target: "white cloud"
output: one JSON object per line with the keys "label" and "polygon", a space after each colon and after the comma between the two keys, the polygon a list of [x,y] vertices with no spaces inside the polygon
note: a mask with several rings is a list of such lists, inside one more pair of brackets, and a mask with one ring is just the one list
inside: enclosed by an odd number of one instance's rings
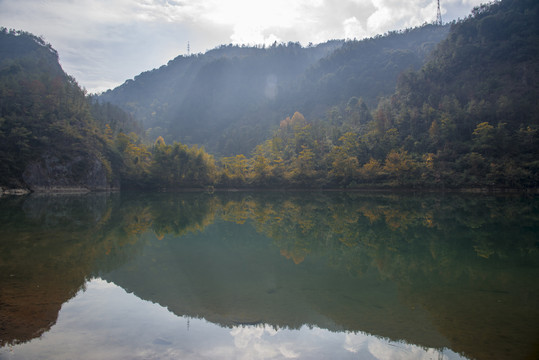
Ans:
{"label": "white cloud", "polygon": [[[377,359],[412,360],[423,360],[438,359],[447,360],[450,358],[438,350],[430,348],[428,349],[424,349],[418,346],[404,343],[389,343],[378,341],[369,341],[368,348],[371,354]],[[447,353],[453,358],[455,354],[452,351]]]}
{"label": "white cloud", "polygon": [[[259,326],[250,326],[246,327],[242,326],[234,327],[230,332],[234,339],[234,343],[237,349],[236,355],[242,359],[269,359],[279,357],[283,357],[289,359],[294,359],[300,356],[299,352],[292,349],[292,344],[288,341],[280,342],[271,338],[279,332],[267,325],[261,325]],[[270,338],[267,337],[269,334]]]}
{"label": "white cloud", "polygon": [[367,346],[368,338],[369,337],[361,333],[346,333],[345,338],[345,342],[344,346],[345,350],[346,350],[353,353],[357,353],[362,349]]}
{"label": "white cloud", "polygon": [[[102,90],[117,85],[143,71],[158,67],[180,54],[186,54],[187,41],[190,41],[192,53],[202,52],[225,43],[269,44],[275,41],[298,41],[304,44],[324,42],[330,39],[347,38],[361,38],[433,21],[436,15],[436,1],[420,0],[403,1],[397,0],[279,0],[256,1],[244,0],[50,0],[0,0],[0,24],[6,27],[24,30],[42,36],[59,51],[62,67],[91,91]],[[480,4],[482,0],[444,0],[441,5],[444,22],[466,17],[472,8]]]}
{"label": "white cloud", "polygon": [[264,327],[260,326],[245,327],[239,326],[234,328],[229,332],[234,338],[234,343],[237,348],[243,349],[248,347],[251,342],[261,339],[261,338],[264,333]]}
{"label": "white cloud", "polygon": [[368,28],[370,32],[382,33],[389,30],[397,30],[397,28],[418,26],[426,22],[431,22],[435,19],[436,13],[436,7],[431,11],[429,11],[435,3],[431,1],[419,0],[406,1],[406,2],[390,0],[371,0],[376,10],[368,19]]}
{"label": "white cloud", "polygon": [[4,353],[9,357],[13,354],[18,358],[46,358],[109,359],[127,358],[141,359],[234,359],[359,358],[423,360],[443,358],[449,360],[465,359],[450,350],[445,349],[441,354],[439,350],[398,342],[392,342],[379,337],[363,333],[337,332],[305,325],[298,329],[279,329],[269,325],[222,327],[199,318],[179,317],[158,304],[138,298],[134,293],[129,293],[113,283],[97,278],[85,283],[86,291],[79,291],[76,296],[62,306],[55,325],[41,337],[22,344],[15,345],[3,353],[0,347],[0,358]]}
{"label": "white cloud", "polygon": [[344,38],[347,39],[361,39],[368,35],[367,34],[360,21],[354,16],[352,17],[347,19],[343,21],[344,33]]}
{"label": "white cloud", "polygon": [[279,350],[281,355],[285,357],[283,358],[290,359],[295,359],[300,357],[300,353],[295,351],[294,350],[289,347],[291,347],[290,344],[287,344],[279,346]]}

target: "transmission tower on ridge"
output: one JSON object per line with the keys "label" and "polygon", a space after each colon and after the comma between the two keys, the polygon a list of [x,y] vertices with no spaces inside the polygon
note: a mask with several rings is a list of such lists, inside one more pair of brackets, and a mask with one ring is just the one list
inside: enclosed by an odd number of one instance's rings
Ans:
{"label": "transmission tower on ridge", "polygon": [[190,44],[188,40],[187,49],[187,54],[189,57],[190,53]]}
{"label": "transmission tower on ridge", "polygon": [[437,0],[437,13],[436,18],[435,25],[441,26],[442,24],[442,20],[440,6],[440,0]]}

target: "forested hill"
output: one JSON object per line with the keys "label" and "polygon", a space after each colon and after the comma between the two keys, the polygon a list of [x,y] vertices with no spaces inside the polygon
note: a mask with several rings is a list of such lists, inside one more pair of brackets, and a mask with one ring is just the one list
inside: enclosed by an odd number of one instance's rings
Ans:
{"label": "forested hill", "polygon": [[[469,17],[448,27],[426,26],[362,41],[334,42],[305,48],[293,43],[262,48],[224,46],[204,54],[177,58],[164,67],[143,74],[98,98],[88,97],[75,81],[60,70],[57,53],[41,39],[23,32],[0,30],[0,184],[42,187],[90,185],[87,188],[108,188],[118,186],[158,189],[194,187],[343,188],[395,187],[404,188],[539,188],[539,3],[535,0],[503,0],[476,8]],[[147,140],[137,135],[137,123],[119,107],[103,101],[112,100],[145,121]],[[217,158],[195,144],[205,145]]]}
{"label": "forested hill", "polygon": [[58,53],[42,39],[29,33],[1,28],[0,33],[0,186],[36,189],[106,189],[118,186],[123,161],[113,142],[114,137],[124,132],[140,131],[140,126],[130,115],[110,104],[100,104],[88,97],[73,78],[64,73],[58,61]]}
{"label": "forested hill", "polygon": [[454,25],[447,39],[436,48],[431,59],[420,71],[406,73],[399,81],[395,95],[389,100],[380,103],[375,113],[376,126],[380,134],[389,135],[397,146],[411,154],[429,156],[432,180],[448,185],[477,184],[500,186],[537,186],[539,182],[539,24],[539,2],[532,0],[504,0],[475,8],[469,18]]}
{"label": "forested hill", "polygon": [[[407,71],[400,76],[395,93],[380,101],[371,112],[362,99],[352,98],[346,105],[334,106],[322,120],[302,116],[299,112],[282,121],[279,128],[270,139],[258,146],[251,159],[227,158],[229,169],[245,168],[254,184],[281,180],[285,184],[337,187],[378,186],[457,188],[467,187],[530,188],[539,187],[539,41],[538,2],[534,0],[504,0],[475,8],[468,18],[452,25],[447,38],[438,45],[420,71]],[[241,171],[233,170],[229,178],[236,179]]]}
{"label": "forested hill", "polygon": [[302,47],[297,43],[277,44],[267,47],[222,46],[203,54],[177,57],[165,66],[139,75],[120,86],[101,95],[100,99],[116,104],[140,119],[149,131],[150,137],[163,136],[166,142],[177,140],[184,143],[204,145],[206,149],[217,154],[229,154],[248,153],[259,143],[266,139],[282,119],[298,110],[310,118],[324,116],[330,106],[346,102],[353,96],[361,97],[370,105],[375,106],[379,97],[391,94],[394,90],[398,74],[407,69],[419,69],[430,50],[447,35],[449,27],[427,25],[420,28],[397,32],[362,41],[331,41],[315,46]]}
{"label": "forested hill", "polygon": [[25,32],[8,32],[4,29],[0,34],[1,39],[0,44],[0,63],[3,64],[3,74],[23,70],[27,72],[32,72],[47,71],[49,74],[62,77],[65,75],[58,61],[58,53],[48,44],[42,39]]}
{"label": "forested hill", "polygon": [[[324,117],[305,116],[297,112],[281,121],[277,130],[250,154],[221,158],[220,184],[227,186],[355,187],[472,188],[535,188],[539,186],[539,30],[538,16],[539,2],[532,0],[504,0],[475,8],[468,18],[453,24],[447,38],[439,44],[421,70],[401,73],[395,93],[380,100],[371,111],[361,97],[353,97],[345,103],[335,103]],[[361,95],[360,88],[354,94]]]}

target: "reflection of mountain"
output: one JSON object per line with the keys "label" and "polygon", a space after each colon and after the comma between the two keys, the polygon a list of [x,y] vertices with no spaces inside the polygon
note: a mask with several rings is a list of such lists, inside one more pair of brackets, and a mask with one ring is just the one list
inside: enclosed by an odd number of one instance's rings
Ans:
{"label": "reflection of mountain", "polygon": [[[224,326],[258,323],[294,328],[308,324],[332,330],[362,331],[427,347],[447,347],[475,358],[524,358],[537,345],[539,316],[537,233],[539,203],[536,199],[441,196],[368,196],[360,194],[327,193],[311,194],[274,193],[266,194],[232,193],[221,194],[189,193],[185,194],[123,194],[82,197],[30,198],[23,205],[0,203],[0,218],[4,225],[0,232],[0,289],[0,314],[4,327],[0,336],[4,343],[31,338],[39,328],[47,328],[54,323],[59,306],[77,291],[88,277],[97,275],[114,282],[144,299],[159,303],[179,315],[201,317]],[[37,319],[31,327],[23,312],[35,305],[32,316]],[[17,321],[28,328],[16,334]],[[23,300],[38,295],[41,301]],[[44,286],[47,290],[37,290],[37,285]],[[4,274],[22,274],[14,278]]]}
{"label": "reflection of mountain", "polygon": [[421,308],[412,309],[409,305],[400,302],[395,284],[391,282],[380,280],[375,272],[367,274],[360,279],[328,266],[328,258],[326,254],[308,257],[299,267],[282,256],[271,240],[257,233],[252,227],[232,224],[219,221],[207,228],[204,233],[188,235],[181,238],[167,237],[149,244],[141,255],[117,270],[103,276],[107,280],[115,283],[143,298],[159,303],[178,315],[200,317],[223,326],[263,323],[281,327],[298,328],[305,324],[314,325],[332,330],[359,330],[394,339],[405,339],[411,342],[419,340],[420,344],[433,347],[447,347],[448,343],[427,320],[428,314]]}
{"label": "reflection of mountain", "polygon": [[99,230],[99,224],[107,221],[108,197],[104,194],[83,197],[79,196],[34,196],[24,199],[3,199],[0,203],[0,217],[2,225],[0,234],[0,345],[27,341],[47,331],[56,321],[58,313],[63,303],[72,298],[84,284],[93,267],[93,261],[99,254],[98,242],[92,241]]}
{"label": "reflection of mountain", "polygon": [[143,256],[130,263],[128,272],[121,268],[105,276],[142,297],[160,303],[180,315],[199,316],[226,326],[242,323],[264,322],[276,326],[298,327],[306,323],[330,329],[362,330],[369,333],[431,347],[447,346],[478,358],[504,358],[528,353],[537,336],[537,268],[536,243],[537,203],[526,199],[462,197],[405,197],[322,194],[313,199],[309,194],[285,194],[261,195],[227,194],[219,197],[222,205],[217,208],[221,218],[229,222],[253,224],[246,227],[218,221],[200,234],[179,238],[165,237],[158,245],[144,248]]}
{"label": "reflection of mountain", "polygon": [[72,298],[94,274],[116,268],[137,254],[147,241],[147,231],[152,227],[157,234],[165,231],[178,233],[204,228],[205,216],[212,212],[208,208],[208,197],[203,196],[201,201],[197,194],[187,194],[177,201],[171,200],[164,196],[139,196],[134,199],[117,194],[93,193],[82,195],[34,195],[23,198],[0,198],[0,300],[0,346],[28,341],[48,331],[55,323],[62,304]]}
{"label": "reflection of mountain", "polygon": [[[537,300],[535,279],[538,274],[537,269],[499,269],[505,265],[498,261],[492,266],[485,265],[484,260],[472,253],[476,262],[460,257],[440,257],[439,272],[431,266],[427,274],[420,269],[413,269],[416,256],[423,255],[420,249],[411,249],[419,254],[407,253],[387,260],[384,249],[378,249],[381,258],[371,258],[361,277],[349,275],[340,265],[329,265],[340,249],[328,247],[325,252],[312,252],[299,266],[283,257],[270,239],[255,232],[253,228],[219,221],[207,228],[204,233],[188,235],[181,238],[169,237],[148,244],[141,255],[122,267],[103,276],[141,297],[158,303],[179,315],[201,317],[224,326],[242,324],[265,323],[276,326],[298,328],[305,323],[332,330],[362,331],[396,340],[401,340],[427,347],[447,347],[477,358],[504,358],[528,353],[537,333]],[[389,275],[382,269],[384,261],[399,261],[401,270]],[[445,274],[445,267],[453,270],[456,276]]]}

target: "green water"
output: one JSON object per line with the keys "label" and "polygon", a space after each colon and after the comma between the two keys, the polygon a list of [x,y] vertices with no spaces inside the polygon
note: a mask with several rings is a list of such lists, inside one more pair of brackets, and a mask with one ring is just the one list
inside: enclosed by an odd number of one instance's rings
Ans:
{"label": "green water", "polygon": [[539,197],[429,194],[415,195],[309,192],[239,193],[174,193],[140,194],[132,193],[9,197],[0,200],[0,359],[105,359],[248,358],[453,359],[536,359],[539,354]]}

